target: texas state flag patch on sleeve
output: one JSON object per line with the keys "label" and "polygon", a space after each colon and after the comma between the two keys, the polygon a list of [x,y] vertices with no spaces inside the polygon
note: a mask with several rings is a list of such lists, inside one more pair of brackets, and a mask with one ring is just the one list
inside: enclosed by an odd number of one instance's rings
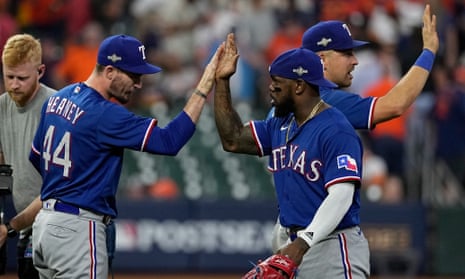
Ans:
{"label": "texas state flag patch on sleeve", "polygon": [[349,155],[344,154],[337,157],[337,161],[338,169],[344,168],[351,171],[358,172],[358,169],[356,160],[354,159]]}

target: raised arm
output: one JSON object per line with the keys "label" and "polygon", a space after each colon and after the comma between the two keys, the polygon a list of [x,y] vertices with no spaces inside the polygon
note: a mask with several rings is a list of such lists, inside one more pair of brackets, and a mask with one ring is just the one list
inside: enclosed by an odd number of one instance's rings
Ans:
{"label": "raised arm", "polygon": [[216,82],[214,100],[214,112],[216,125],[224,150],[229,152],[251,154],[258,154],[258,149],[256,145],[249,125],[244,125],[239,115],[232,105],[230,86],[230,78],[235,72],[239,56],[235,42],[233,33],[228,34],[223,55],[220,57],[216,73]]}
{"label": "raised arm", "polygon": [[413,103],[420,93],[421,93],[428,78],[434,59],[439,47],[439,41],[436,26],[436,16],[431,14],[431,9],[429,4],[427,4],[424,11],[423,18],[422,39],[423,37],[423,51],[418,58],[416,62],[394,87],[385,95],[379,98],[374,109],[373,125],[399,116],[405,112]]}
{"label": "raised arm", "polygon": [[215,80],[215,74],[218,63],[219,55],[223,52],[224,48],[224,42],[218,48],[203,72],[203,74],[192,95],[183,110],[187,113],[194,123],[197,123],[199,119],[204,105],[209,94],[212,90]]}

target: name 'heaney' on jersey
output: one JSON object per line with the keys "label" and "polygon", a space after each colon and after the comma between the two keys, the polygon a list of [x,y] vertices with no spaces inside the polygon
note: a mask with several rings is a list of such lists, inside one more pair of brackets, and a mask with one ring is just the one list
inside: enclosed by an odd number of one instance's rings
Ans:
{"label": "name 'heaney' on jersey", "polygon": [[69,121],[74,125],[79,118],[86,112],[71,101],[67,99],[56,96],[53,96],[49,98],[47,106],[46,113],[53,113],[61,116]]}

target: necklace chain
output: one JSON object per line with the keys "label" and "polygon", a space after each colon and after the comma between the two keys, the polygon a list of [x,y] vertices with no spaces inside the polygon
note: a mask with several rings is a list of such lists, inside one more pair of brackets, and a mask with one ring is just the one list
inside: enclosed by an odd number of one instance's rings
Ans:
{"label": "necklace chain", "polygon": [[[308,116],[302,123],[300,126],[304,125],[307,122],[313,118],[324,103],[324,102],[321,98],[320,100],[313,108],[311,112]],[[293,116],[293,118],[289,124],[288,127],[286,135],[286,143],[287,143],[289,138],[289,134],[292,124],[293,121],[295,121],[295,116]]]}
{"label": "necklace chain", "polygon": [[309,115],[300,126],[301,126],[314,117],[320,108],[323,104],[324,103],[322,99],[320,99],[320,100],[314,107]]}

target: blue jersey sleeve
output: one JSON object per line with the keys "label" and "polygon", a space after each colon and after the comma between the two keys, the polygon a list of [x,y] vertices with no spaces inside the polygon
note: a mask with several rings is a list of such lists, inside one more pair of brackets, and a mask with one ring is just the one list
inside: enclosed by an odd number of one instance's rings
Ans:
{"label": "blue jersey sleeve", "polygon": [[123,107],[116,105],[110,107],[106,113],[102,115],[102,122],[107,124],[100,126],[99,140],[103,143],[109,146],[116,146],[155,154],[176,155],[192,136],[195,130],[195,125],[187,114],[183,111],[164,128],[158,127],[156,119],[142,117],[135,115],[127,110]]}
{"label": "blue jersey sleeve", "polygon": [[320,93],[321,98],[327,103],[341,111],[350,123],[355,129],[373,129],[372,124],[373,112],[376,98],[372,97],[368,97],[364,98],[356,94],[344,91],[339,89],[321,88]]}
{"label": "blue jersey sleeve", "polygon": [[324,138],[321,155],[322,153],[326,158],[324,166],[325,188],[327,188],[335,184],[345,182],[353,182],[359,187],[362,173],[362,145],[359,137],[352,131],[348,130],[348,127],[336,123],[335,125],[328,126],[327,129],[323,132]]}
{"label": "blue jersey sleeve", "polygon": [[285,118],[274,117],[270,115],[266,120],[255,120],[249,122],[257,147],[259,150],[259,156],[263,156],[270,155],[272,148],[273,141],[279,141],[281,137],[285,135],[286,127],[289,117]]}

